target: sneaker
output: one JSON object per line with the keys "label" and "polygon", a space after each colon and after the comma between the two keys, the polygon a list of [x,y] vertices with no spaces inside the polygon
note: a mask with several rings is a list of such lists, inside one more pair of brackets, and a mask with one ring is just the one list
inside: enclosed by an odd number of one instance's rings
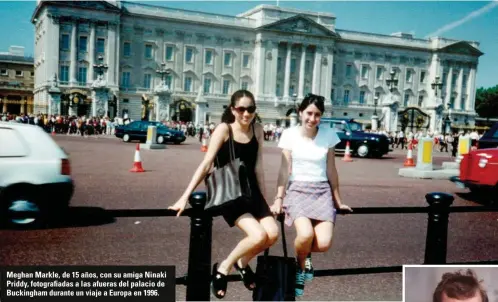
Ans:
{"label": "sneaker", "polygon": [[295,291],[295,295],[296,297],[301,296],[304,294],[305,276],[304,272],[300,267],[296,267],[296,276]]}
{"label": "sneaker", "polygon": [[305,268],[304,273],[305,277],[305,281],[309,281],[313,280],[314,276],[314,270],[311,259],[311,252],[307,257],[305,261]]}

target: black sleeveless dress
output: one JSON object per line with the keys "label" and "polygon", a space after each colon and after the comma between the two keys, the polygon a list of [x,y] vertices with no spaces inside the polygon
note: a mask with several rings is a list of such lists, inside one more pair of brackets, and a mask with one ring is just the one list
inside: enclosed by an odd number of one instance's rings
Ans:
{"label": "black sleeveless dress", "polygon": [[[255,171],[258,154],[259,145],[254,130],[254,126],[252,126],[253,130],[253,138],[247,143],[240,143],[234,140],[234,144],[235,158],[240,158],[245,164],[247,168],[249,183],[251,190],[251,200],[238,202],[224,208],[221,213],[227,223],[232,227],[235,225],[235,221],[242,215],[246,213],[250,213],[258,220],[268,216],[272,216],[270,209],[260,190]],[[222,167],[230,161],[230,144],[228,138],[222,145],[216,156],[214,163],[217,168]]]}

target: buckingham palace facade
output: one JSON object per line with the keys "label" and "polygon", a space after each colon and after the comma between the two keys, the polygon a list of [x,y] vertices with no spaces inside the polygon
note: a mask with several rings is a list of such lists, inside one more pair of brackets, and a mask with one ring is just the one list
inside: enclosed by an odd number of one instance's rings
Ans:
{"label": "buckingham palace facade", "polygon": [[[381,128],[392,131],[409,124],[414,127],[440,131],[445,118],[454,127],[475,124],[475,84],[478,59],[482,54],[478,42],[451,40],[439,37],[420,39],[404,33],[385,35],[336,29],[334,14],[324,12],[310,12],[270,5],[260,5],[235,17],[120,1],[77,1],[71,2],[39,1],[32,18],[35,29],[35,111],[55,114],[127,116],[140,120],[145,110],[151,110],[151,118],[159,120],[180,120],[198,123],[217,122],[232,93],[239,89],[248,89],[255,94],[259,114],[264,122],[280,123],[291,113],[294,107],[309,92],[322,95],[326,98],[326,116],[350,118],[369,124],[375,110]],[[144,99],[153,100],[145,105]]]}

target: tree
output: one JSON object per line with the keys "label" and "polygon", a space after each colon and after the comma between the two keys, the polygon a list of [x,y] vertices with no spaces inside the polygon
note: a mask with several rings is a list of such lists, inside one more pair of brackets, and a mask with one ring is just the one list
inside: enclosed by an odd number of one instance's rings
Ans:
{"label": "tree", "polygon": [[487,118],[493,118],[498,117],[498,85],[486,89],[482,87],[476,90],[476,100],[475,105],[476,111],[480,117]]}

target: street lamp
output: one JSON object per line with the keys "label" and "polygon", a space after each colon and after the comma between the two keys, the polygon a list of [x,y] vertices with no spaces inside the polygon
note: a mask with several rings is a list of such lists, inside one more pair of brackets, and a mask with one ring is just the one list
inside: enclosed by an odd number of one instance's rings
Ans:
{"label": "street lamp", "polygon": [[103,76],[104,72],[107,71],[108,67],[107,64],[104,64],[104,59],[102,55],[99,55],[98,59],[98,63],[93,65],[94,70],[95,69],[99,76]]}
{"label": "street lamp", "polygon": [[378,100],[379,98],[380,97],[376,96],[374,98],[374,116],[378,115],[377,114],[376,108],[378,104]]}
{"label": "street lamp", "polygon": [[[440,80],[439,76],[436,76],[434,81],[431,84],[432,89],[435,91],[435,95],[436,99],[438,95],[438,89],[441,90],[443,86],[443,84]],[[444,125],[442,130],[445,137],[446,133],[446,130],[447,126],[450,121],[449,112],[448,113],[449,106],[444,106],[443,109],[446,110],[446,114],[444,118],[443,119],[443,123]]]}
{"label": "street lamp", "polygon": [[398,84],[398,80],[396,79],[395,78],[396,73],[394,69],[393,68],[390,72],[390,78],[386,80],[386,84],[387,84],[391,93],[393,92],[394,88],[396,88],[397,84]]}
{"label": "street lamp", "polygon": [[297,98],[297,94],[295,93],[292,95],[293,99],[293,104],[294,112],[297,113],[296,102]]}
{"label": "street lamp", "polygon": [[160,75],[161,77],[161,82],[163,86],[165,83],[164,81],[165,75],[169,75],[170,73],[170,71],[168,70],[166,70],[166,63],[162,62],[164,63],[161,63],[161,68],[157,70],[156,69],[156,73]]}
{"label": "street lamp", "polygon": [[438,94],[438,89],[442,90],[443,83],[438,79],[440,79],[439,76],[436,76],[434,81],[431,84],[432,89],[435,90],[435,95],[437,98]]}

